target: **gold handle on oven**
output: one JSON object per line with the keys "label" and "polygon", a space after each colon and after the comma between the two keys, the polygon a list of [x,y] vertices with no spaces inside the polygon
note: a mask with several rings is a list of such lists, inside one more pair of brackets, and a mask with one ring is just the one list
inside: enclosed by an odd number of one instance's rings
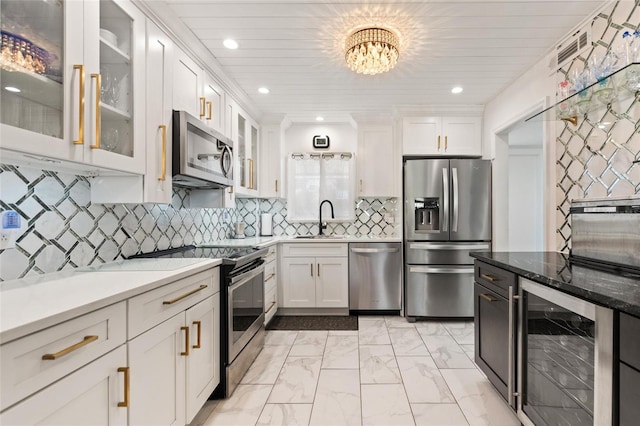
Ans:
{"label": "gold handle on oven", "polygon": [[185,326],[183,326],[179,328],[183,331],[185,331],[185,351],[180,353],[181,356],[189,356],[189,349],[190,351],[189,342],[189,332],[190,328]]}
{"label": "gold handle on oven", "polygon": [[176,298],[167,301],[163,301],[163,305],[170,305],[175,303],[198,292],[208,287],[207,285],[200,285],[199,288],[195,289]]}
{"label": "gold handle on oven", "polygon": [[89,335],[84,337],[82,341],[59,351],[53,354],[45,354],[42,356],[42,360],[55,360],[62,357],[95,341],[99,339],[97,335]]}
{"label": "gold handle on oven", "polygon": [[129,367],[119,367],[116,371],[124,373],[124,402],[118,402],[117,407],[129,407],[130,397],[130,371]]}
{"label": "gold handle on oven", "polygon": [[167,142],[166,137],[167,136],[166,131],[166,125],[158,125],[161,131],[162,137],[162,142],[161,165],[161,176],[157,179],[160,181],[166,181],[166,164],[167,160],[166,151],[167,145],[166,147]]}
{"label": "gold handle on oven", "polygon": [[95,137],[95,143],[89,147],[92,149],[100,149],[101,118],[101,109],[100,105],[101,99],[101,74],[91,74],[91,79],[96,79],[96,89],[95,98],[96,96],[95,105],[96,122]]}
{"label": "gold handle on oven", "polygon": [[205,107],[206,101],[205,97],[200,97],[200,115],[199,113],[200,118],[206,117],[205,116]]}
{"label": "gold handle on oven", "polygon": [[437,140],[437,149],[439,152],[441,145],[441,137],[442,136],[438,135]]}
{"label": "gold handle on oven", "polygon": [[72,66],[74,70],[79,70],[80,77],[79,82],[79,120],[78,135],[78,139],[73,142],[76,145],[80,145],[84,144],[84,125],[85,103],[85,66],[80,64]]}
{"label": "gold handle on oven", "polygon": [[448,136],[445,136],[445,142],[444,146],[445,152],[447,151],[448,147]]}
{"label": "gold handle on oven", "polygon": [[211,120],[212,118],[212,101],[207,101],[206,103],[208,107],[208,111],[207,120]]}
{"label": "gold handle on oven", "polygon": [[494,302],[498,301],[498,299],[491,296],[487,294],[481,293],[480,296],[481,297],[486,300],[490,302]]}
{"label": "gold handle on oven", "polygon": [[201,321],[193,321],[193,326],[194,324],[197,328],[197,342],[195,345],[191,346],[195,349],[201,348]]}

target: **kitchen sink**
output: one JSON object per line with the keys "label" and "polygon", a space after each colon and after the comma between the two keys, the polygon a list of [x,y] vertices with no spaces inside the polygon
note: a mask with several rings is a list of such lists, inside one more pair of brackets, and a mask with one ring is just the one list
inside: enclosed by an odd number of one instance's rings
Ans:
{"label": "kitchen sink", "polygon": [[294,238],[297,239],[341,239],[345,237],[342,235],[298,235]]}

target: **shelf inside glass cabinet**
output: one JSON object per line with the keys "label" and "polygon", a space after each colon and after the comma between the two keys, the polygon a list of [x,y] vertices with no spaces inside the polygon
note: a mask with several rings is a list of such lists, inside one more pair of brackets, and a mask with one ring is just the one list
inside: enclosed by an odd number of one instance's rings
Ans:
{"label": "shelf inside glass cabinet", "polygon": [[601,109],[614,102],[621,102],[640,94],[640,63],[635,62],[627,65],[599,81],[594,82],[580,91],[574,93],[542,111],[526,119],[525,122],[543,120],[548,121],[561,120],[577,125],[578,119],[592,111]]}

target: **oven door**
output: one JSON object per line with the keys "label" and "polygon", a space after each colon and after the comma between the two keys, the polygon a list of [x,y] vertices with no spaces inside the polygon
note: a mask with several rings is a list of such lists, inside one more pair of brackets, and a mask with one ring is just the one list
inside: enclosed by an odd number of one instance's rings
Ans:
{"label": "oven door", "polygon": [[236,357],[264,323],[264,265],[262,264],[230,279],[228,293],[228,364],[231,364]]}
{"label": "oven door", "polygon": [[520,299],[518,382],[518,416],[524,425],[552,424],[583,425],[612,425],[612,387],[613,311],[521,278]]}

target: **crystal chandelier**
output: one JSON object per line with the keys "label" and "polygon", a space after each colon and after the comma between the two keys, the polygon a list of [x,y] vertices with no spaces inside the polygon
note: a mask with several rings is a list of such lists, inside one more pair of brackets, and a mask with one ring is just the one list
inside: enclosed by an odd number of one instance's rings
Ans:
{"label": "crystal chandelier", "polygon": [[346,39],[345,46],[345,59],[349,67],[355,72],[370,75],[386,72],[393,68],[396,64],[399,56],[399,40],[396,34],[386,29],[380,28],[366,28],[354,32]]}

